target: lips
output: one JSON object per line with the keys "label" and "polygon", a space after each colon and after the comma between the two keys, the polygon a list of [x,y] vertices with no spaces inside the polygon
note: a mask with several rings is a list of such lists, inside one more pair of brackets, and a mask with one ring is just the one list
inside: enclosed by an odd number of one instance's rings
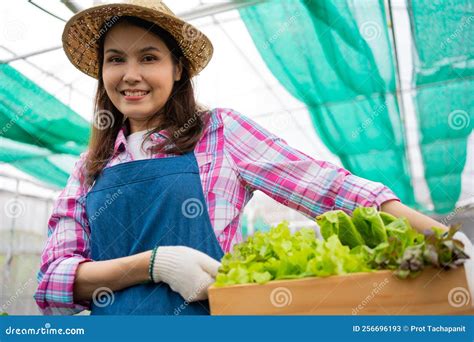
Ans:
{"label": "lips", "polygon": [[147,95],[151,92],[150,91],[136,90],[125,90],[120,92],[126,101],[138,101],[142,99]]}
{"label": "lips", "polygon": [[139,90],[125,90],[120,92],[122,95],[127,96],[136,97],[148,95],[149,91]]}

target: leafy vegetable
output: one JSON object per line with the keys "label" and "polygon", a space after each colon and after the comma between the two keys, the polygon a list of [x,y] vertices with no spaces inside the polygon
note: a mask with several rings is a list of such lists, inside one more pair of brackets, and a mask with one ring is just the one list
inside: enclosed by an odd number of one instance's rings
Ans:
{"label": "leafy vegetable", "polygon": [[[439,228],[434,227],[423,234],[413,229],[406,218],[397,218],[387,213],[377,211],[373,208],[360,207],[354,210],[352,220],[353,224],[364,240],[365,244],[359,245],[352,248],[351,253],[361,255],[371,269],[385,269],[394,270],[396,275],[403,278],[416,276],[427,265],[445,268],[453,268],[461,264],[470,257],[463,250],[462,242],[452,239],[459,227],[451,227],[449,232],[445,233]],[[337,211],[331,211],[317,217],[318,222],[326,222],[325,216],[330,220]],[[332,233],[338,235],[342,243],[351,247],[350,243],[345,243],[337,231]],[[327,239],[330,235],[327,231],[321,235]]]}
{"label": "leafy vegetable", "polygon": [[384,223],[378,212],[375,208],[369,207],[357,207],[353,212],[353,222],[357,229],[360,233],[367,246],[371,247],[375,247],[381,243],[387,242],[387,236]]}
{"label": "leafy vegetable", "polygon": [[258,232],[242,243],[235,246],[232,254],[228,253],[221,259],[222,264],[217,275],[215,286],[221,286],[246,283],[264,283],[271,280],[300,278],[314,276],[326,276],[356,272],[369,271],[363,255],[352,254],[350,248],[342,244],[336,235],[331,236],[326,241],[316,239],[314,229],[304,228],[292,235],[288,226],[288,222],[284,221],[266,233]]}
{"label": "leafy vegetable", "polygon": [[395,274],[401,278],[405,278],[409,276],[414,277],[419,274],[420,271],[424,268],[423,251],[422,245],[415,246],[409,246],[403,251],[403,255],[399,262],[400,262],[399,268],[396,270]]}
{"label": "leafy vegetable", "polygon": [[257,232],[242,243],[234,246],[233,253],[228,253],[223,257],[215,285],[220,286],[248,283],[257,283],[261,284],[278,279],[290,279],[316,276],[321,277],[384,269],[393,270],[397,276],[403,278],[416,276],[427,265],[443,268],[453,268],[461,264],[470,257],[463,251],[463,243],[452,238],[459,227],[451,227],[449,232],[445,233],[439,228],[434,228],[423,234],[413,229],[406,218],[397,218],[387,213],[379,212],[373,208],[360,207],[354,210],[352,218],[340,210],[327,212],[317,218],[324,240],[316,239],[314,229],[304,228],[291,235],[288,222],[284,221],[267,232]]}
{"label": "leafy vegetable", "polygon": [[385,225],[389,225],[391,223],[396,220],[396,217],[388,213],[384,212],[379,212],[380,217],[381,217],[383,222]]}
{"label": "leafy vegetable", "polygon": [[424,243],[424,235],[414,230],[410,225],[406,218],[397,218],[385,227],[387,235],[387,242],[380,244],[374,248],[374,257],[371,263],[372,268],[385,269],[389,269],[396,270],[396,274],[403,279],[408,276],[416,276],[424,265],[423,255]]}
{"label": "leafy vegetable", "polygon": [[425,260],[436,267],[451,268],[455,268],[463,263],[463,262],[470,257],[464,252],[464,246],[462,242],[453,238],[454,234],[459,230],[460,225],[454,225],[456,226],[451,226],[448,232],[444,232],[438,228],[434,228],[430,231],[426,232],[426,247],[424,251],[424,256]]}
{"label": "leafy vegetable", "polygon": [[327,239],[334,234],[338,236],[342,244],[346,245],[352,248],[359,245],[364,245],[364,241],[361,235],[355,227],[350,217],[344,212],[340,210],[336,210],[328,212],[324,215],[317,217],[317,222],[321,230],[321,233],[324,238]]}

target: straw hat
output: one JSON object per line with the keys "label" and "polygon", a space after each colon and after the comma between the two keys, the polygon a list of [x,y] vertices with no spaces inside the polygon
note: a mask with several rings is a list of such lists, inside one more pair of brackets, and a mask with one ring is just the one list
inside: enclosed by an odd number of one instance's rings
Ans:
{"label": "straw hat", "polygon": [[193,26],[179,18],[160,0],[128,0],[120,3],[113,3],[91,7],[76,14],[66,23],[62,36],[63,48],[68,58],[74,66],[91,77],[98,78],[98,42],[101,36],[105,34],[121,16],[135,16],[156,24],[167,31],[174,37],[190,64],[190,76],[196,76],[209,62],[213,53],[213,46],[209,39],[201,32]]}

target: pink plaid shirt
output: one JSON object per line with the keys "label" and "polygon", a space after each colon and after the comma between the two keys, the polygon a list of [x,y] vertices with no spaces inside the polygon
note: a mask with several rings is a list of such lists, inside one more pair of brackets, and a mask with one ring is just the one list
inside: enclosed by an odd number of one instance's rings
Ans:
{"label": "pink plaid shirt", "polygon": [[[275,200],[313,219],[318,215],[329,210],[340,209],[350,213],[358,206],[378,206],[389,200],[398,199],[391,190],[381,184],[355,176],[346,170],[327,162],[315,159],[287,145],[285,141],[272,134],[250,119],[231,109],[217,108],[212,111],[209,124],[194,151],[199,167],[203,190],[210,218],[217,240],[225,252],[230,251],[233,245],[242,241],[240,226],[241,213],[255,190],[262,191]],[[48,226],[48,240],[42,254],[40,270],[38,274],[39,285],[34,297],[43,314],[72,314],[87,309],[87,304],[74,303],[73,298],[73,286],[76,269],[80,263],[90,261],[90,232],[85,207],[85,197],[89,189],[84,182],[83,168],[85,157],[84,152],[75,166],[66,186],[57,199]],[[123,128],[117,135],[113,157],[106,167],[134,160],[127,147],[126,133]],[[152,142],[159,142],[168,137],[166,130],[151,135]],[[152,158],[173,157],[172,155],[156,154]]]}

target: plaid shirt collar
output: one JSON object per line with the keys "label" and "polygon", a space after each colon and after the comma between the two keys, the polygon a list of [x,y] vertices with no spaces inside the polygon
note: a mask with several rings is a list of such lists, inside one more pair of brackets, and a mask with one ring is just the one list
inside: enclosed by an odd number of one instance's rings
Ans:
{"label": "plaid shirt collar", "polygon": [[[114,157],[126,150],[128,146],[127,143],[127,136],[129,135],[129,131],[126,124],[124,124],[118,133],[114,146],[114,151],[113,155]],[[161,142],[165,139],[170,140],[170,135],[164,128],[163,130],[151,134],[150,138],[153,144],[157,144]]]}

